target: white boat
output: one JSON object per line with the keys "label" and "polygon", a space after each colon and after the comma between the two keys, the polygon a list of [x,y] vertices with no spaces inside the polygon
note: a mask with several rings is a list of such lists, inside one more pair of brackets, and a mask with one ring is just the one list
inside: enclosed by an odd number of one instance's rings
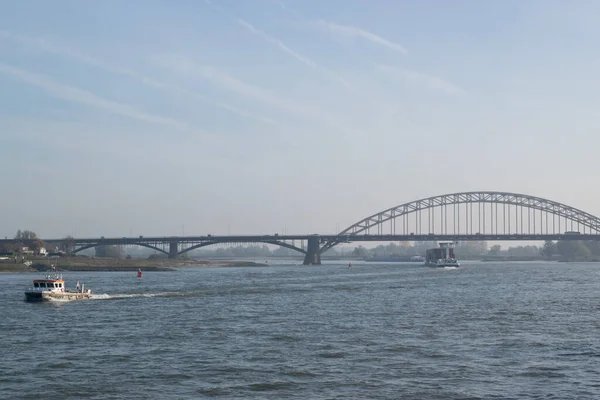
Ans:
{"label": "white boat", "polygon": [[454,253],[454,242],[439,242],[439,248],[428,249],[426,252],[425,265],[429,266],[438,267],[460,267],[460,264],[456,257]]}
{"label": "white boat", "polygon": [[37,279],[33,280],[33,286],[28,288],[25,292],[25,301],[63,301],[86,300],[91,298],[91,289],[85,290],[84,285],[79,286],[79,280],[77,283],[77,288],[73,290],[67,290],[61,274],[47,274],[44,279]]}

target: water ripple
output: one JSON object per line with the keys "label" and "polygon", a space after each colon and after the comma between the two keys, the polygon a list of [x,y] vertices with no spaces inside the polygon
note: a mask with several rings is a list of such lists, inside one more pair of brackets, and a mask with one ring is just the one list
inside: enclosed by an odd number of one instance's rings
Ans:
{"label": "water ripple", "polygon": [[4,313],[0,323],[0,348],[4,350],[0,377],[1,397],[9,399],[39,399],[42,390],[45,399],[193,399],[209,397],[232,399],[296,398],[301,399],[563,399],[600,398],[600,381],[598,377],[600,288],[598,268],[592,264],[559,265],[550,263],[464,265],[461,269],[444,270],[401,265],[358,266],[349,272],[345,263],[320,267],[292,267],[187,269],[169,273],[145,274],[143,282],[120,272],[72,272],[66,279],[83,281],[97,293],[92,301],[54,304],[34,304],[23,302],[23,288],[32,278],[32,274],[1,274],[0,305]]}

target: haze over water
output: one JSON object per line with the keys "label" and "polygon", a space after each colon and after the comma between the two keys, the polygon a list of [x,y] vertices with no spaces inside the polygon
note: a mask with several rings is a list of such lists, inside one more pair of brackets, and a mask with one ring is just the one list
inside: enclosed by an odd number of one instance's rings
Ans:
{"label": "haze over water", "polygon": [[97,399],[297,398],[302,399],[365,398],[373,399],[596,398],[600,397],[598,322],[600,269],[597,264],[529,263],[512,264],[468,263],[460,269],[435,269],[414,265],[353,263],[353,267],[332,264],[316,267],[276,266],[252,268],[201,268],[146,274],[140,280],[131,272],[76,272],[64,274],[68,284],[81,280],[97,294],[93,301],[56,304],[35,304],[23,302],[23,289],[39,274],[2,274],[0,344],[3,351],[0,398]]}

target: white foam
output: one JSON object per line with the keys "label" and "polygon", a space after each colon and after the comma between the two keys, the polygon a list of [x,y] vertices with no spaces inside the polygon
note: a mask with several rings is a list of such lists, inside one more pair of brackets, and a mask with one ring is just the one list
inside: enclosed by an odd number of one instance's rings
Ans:
{"label": "white foam", "polygon": [[106,294],[92,294],[90,297],[90,299],[97,300],[106,299],[110,299],[111,297],[110,295]]}
{"label": "white foam", "polygon": [[158,293],[150,293],[128,294],[92,294],[90,299],[97,300],[121,299],[130,298],[145,297],[149,298],[156,297],[181,296],[185,294],[182,293],[174,292],[160,292]]}

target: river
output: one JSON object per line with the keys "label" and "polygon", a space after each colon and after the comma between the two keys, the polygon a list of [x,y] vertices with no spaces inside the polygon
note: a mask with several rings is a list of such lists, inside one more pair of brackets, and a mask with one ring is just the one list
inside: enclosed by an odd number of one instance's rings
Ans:
{"label": "river", "polygon": [[188,399],[211,398],[240,399],[551,399],[600,399],[600,265],[592,263],[466,263],[459,269],[438,269],[408,264],[337,263],[319,266],[272,265],[268,267],[224,268],[190,268],[169,272],[146,272],[141,280],[132,272],[69,272],[64,277],[72,288],[79,279],[95,293],[94,300],[65,303],[26,303],[22,291],[40,274],[1,274],[0,308],[3,312],[0,321],[0,399]]}

